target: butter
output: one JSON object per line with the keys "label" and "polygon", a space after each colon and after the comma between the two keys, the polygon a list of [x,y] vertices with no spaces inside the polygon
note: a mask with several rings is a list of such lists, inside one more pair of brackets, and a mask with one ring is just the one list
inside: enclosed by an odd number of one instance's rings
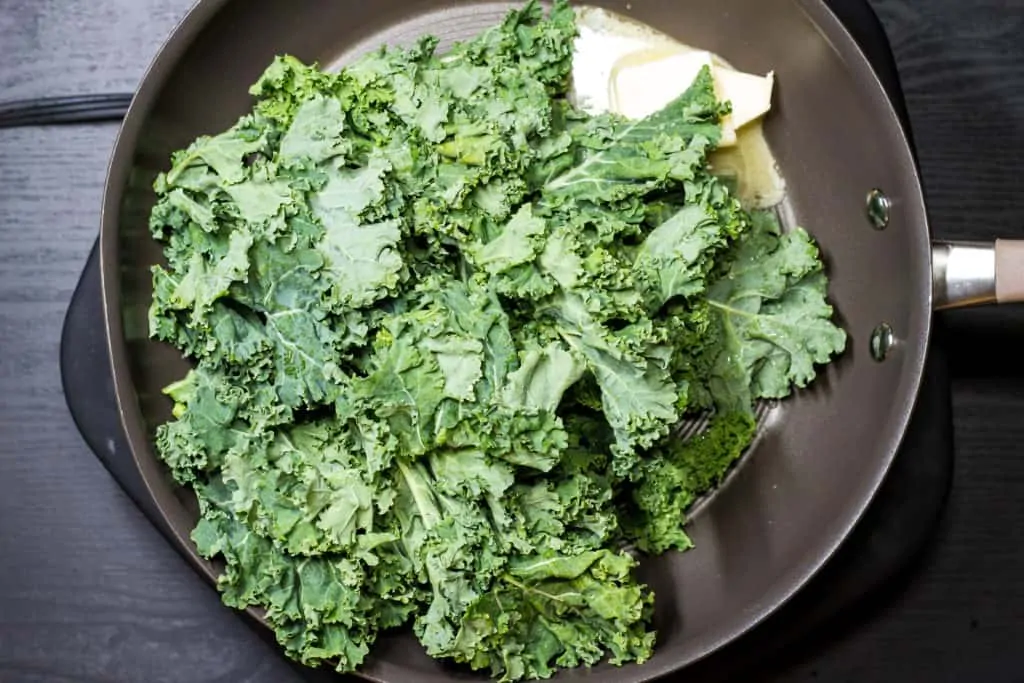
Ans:
{"label": "butter", "polygon": [[613,112],[632,119],[642,118],[661,109],[687,89],[704,66],[711,68],[716,96],[721,100],[731,102],[732,112],[721,121],[723,136],[708,162],[716,173],[737,177],[740,200],[749,208],[768,208],[784,198],[785,186],[763,134],[761,123],[771,107],[774,85],[774,72],[763,76],[741,72],[714,53],[683,44],[652,28],[602,9],[583,6],[577,13],[578,36],[574,43],[571,99],[576,106],[590,114]]}
{"label": "butter", "polygon": [[711,52],[681,49],[674,52],[662,50],[646,50],[624,55],[612,67],[609,84],[609,110],[632,119],[641,119],[660,110],[686,90],[705,66],[711,69],[716,95],[719,100],[732,102],[732,113],[722,119],[722,147],[734,146],[737,141],[737,130],[761,118],[770,110],[774,79],[773,72],[764,77],[738,71],[721,65]]}

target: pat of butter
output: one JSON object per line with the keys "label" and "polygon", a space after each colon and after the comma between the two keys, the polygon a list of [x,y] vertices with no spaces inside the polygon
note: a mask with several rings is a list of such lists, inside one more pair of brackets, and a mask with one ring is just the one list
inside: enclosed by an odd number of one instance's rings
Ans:
{"label": "pat of butter", "polygon": [[720,100],[731,102],[732,112],[723,120],[723,130],[730,129],[732,136],[732,143],[735,143],[735,131],[764,116],[770,110],[774,80],[774,72],[770,72],[765,76],[750,74],[719,66],[713,68],[716,93]]}
{"label": "pat of butter", "polygon": [[732,113],[722,119],[722,148],[736,144],[738,129],[764,116],[770,109],[774,78],[772,72],[764,77],[737,71],[721,65],[710,52],[694,50],[669,51],[663,50],[643,50],[620,57],[611,71],[609,82],[609,109],[629,118],[640,119],[657,112],[685,91],[705,66],[711,68],[717,97],[732,104]]}
{"label": "pat of butter", "polygon": [[610,100],[611,90],[610,84],[617,64],[628,56],[643,54],[656,46],[671,50],[675,48],[666,38],[657,43],[653,37],[626,30],[627,24],[620,26],[612,23],[601,9],[583,14],[578,27],[578,35],[574,43],[572,78],[572,97],[575,104],[589,114],[599,114],[614,111]]}

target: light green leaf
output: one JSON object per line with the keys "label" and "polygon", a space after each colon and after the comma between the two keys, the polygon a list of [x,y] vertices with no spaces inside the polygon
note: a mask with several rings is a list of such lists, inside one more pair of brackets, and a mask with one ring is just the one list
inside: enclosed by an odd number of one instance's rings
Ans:
{"label": "light green leaf", "polygon": [[198,253],[193,253],[188,270],[178,282],[169,301],[172,307],[178,309],[191,309],[191,321],[193,325],[204,325],[213,303],[228,294],[231,285],[246,278],[249,267],[248,251],[253,243],[253,236],[247,231],[239,231],[231,234],[228,240],[228,251],[222,258],[210,263]]}
{"label": "light green leaf", "polygon": [[286,182],[266,182],[259,180],[249,180],[236,184],[227,186],[225,190],[235,202],[243,218],[249,223],[256,224],[265,222],[277,215],[285,205],[292,201],[291,189]]}
{"label": "light green leaf", "polygon": [[339,100],[318,95],[302,103],[296,111],[294,119],[281,141],[278,156],[281,162],[287,165],[295,162],[306,161],[317,164],[344,154],[348,146],[342,135],[345,128],[344,117]]}
{"label": "light green leaf", "polygon": [[706,274],[713,262],[711,258],[718,247],[725,245],[725,238],[715,217],[702,204],[692,204],[684,207],[650,233],[641,247],[634,267],[641,271],[648,270],[658,286],[656,302],[659,306],[678,296],[686,297],[703,292],[706,287]]}
{"label": "light green leaf", "polygon": [[536,257],[543,243],[539,238],[544,235],[546,227],[544,219],[534,216],[531,204],[524,204],[494,239],[485,244],[475,245],[468,252],[474,263],[492,275],[503,273],[516,266],[530,262]]}
{"label": "light green leaf", "polygon": [[724,110],[716,100],[710,68],[705,67],[687,90],[664,108],[644,119],[629,121],[596,119],[596,127],[582,129],[582,161],[567,171],[544,182],[543,191],[549,199],[570,197],[578,201],[598,202],[617,201],[632,195],[644,194],[670,180],[683,181],[692,180],[703,163],[708,150],[714,148],[720,137],[719,119]]}
{"label": "light green leaf", "polygon": [[365,167],[357,169],[346,169],[334,172],[329,177],[326,185],[313,196],[311,203],[315,214],[322,219],[329,218],[340,214],[355,218],[372,205],[383,200],[385,188],[383,176],[390,170],[390,163],[382,157],[373,156]]}
{"label": "light green leaf", "polygon": [[709,385],[717,405],[724,410],[751,409],[753,398],[784,398],[795,387],[805,387],[816,375],[816,365],[825,363],[845,349],[846,333],[832,322],[833,309],[826,300],[826,283],[817,247],[801,228],[781,236],[774,218],[764,215],[755,220],[755,229],[738,244],[728,271],[709,289],[708,300],[714,313],[721,346],[714,348]]}
{"label": "light green leaf", "polygon": [[472,401],[475,397],[475,386],[482,376],[483,352],[483,343],[476,339],[461,339],[454,336],[444,339],[431,339],[426,341],[424,347],[434,354],[445,380],[444,392],[447,397],[462,401]]}
{"label": "light green leaf", "polygon": [[360,225],[348,214],[337,212],[329,214],[320,214],[325,228],[324,237],[317,247],[325,259],[325,271],[338,299],[351,306],[361,307],[373,303],[394,290],[399,284],[403,261],[398,245],[401,235],[399,222],[390,220],[377,223]]}
{"label": "light green leaf", "polygon": [[[238,125],[220,135],[200,137],[186,149],[174,155],[172,168],[158,184],[169,188],[174,186],[179,176],[188,169],[200,164],[208,165],[224,183],[231,184],[242,181],[246,175],[242,160],[248,155],[265,148],[266,141],[262,136],[254,134],[243,125]],[[244,118],[241,124],[248,123]]]}
{"label": "light green leaf", "polygon": [[553,343],[541,348],[531,348],[522,355],[519,368],[508,376],[508,382],[502,393],[502,400],[505,405],[511,407],[520,407],[530,410],[554,412],[561,403],[565,391],[579,380],[585,370],[585,365],[579,356],[570,352],[561,344]]}

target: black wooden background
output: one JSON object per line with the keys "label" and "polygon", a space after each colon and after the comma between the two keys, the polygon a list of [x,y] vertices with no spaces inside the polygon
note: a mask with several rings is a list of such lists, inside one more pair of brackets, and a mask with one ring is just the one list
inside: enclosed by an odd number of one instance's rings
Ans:
{"label": "black wooden background", "polygon": [[[0,131],[0,682],[225,683],[294,681],[293,672],[238,619],[159,537],[85,447],[64,405],[57,362],[61,321],[85,257],[96,235],[101,186],[115,125]],[[832,682],[984,681],[1024,660],[1024,315],[1019,309],[956,316],[952,332],[957,470],[949,507],[931,549],[911,581],[860,625],[842,631],[820,646],[759,678],[776,683],[816,680]],[[1024,233],[1024,0],[874,0],[894,47],[909,106],[936,234],[943,237],[981,238]],[[159,44],[190,4],[190,0],[0,0],[0,100],[59,94],[130,91]]]}

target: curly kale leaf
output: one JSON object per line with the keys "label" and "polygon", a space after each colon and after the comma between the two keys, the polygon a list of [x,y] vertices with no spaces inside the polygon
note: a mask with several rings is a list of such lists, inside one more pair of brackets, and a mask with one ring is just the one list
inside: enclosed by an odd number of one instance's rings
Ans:
{"label": "curly kale leaf", "polygon": [[796,387],[806,387],[816,375],[816,366],[826,363],[845,349],[846,333],[832,321],[833,309],[826,299],[826,280],[817,247],[806,232],[800,228],[781,235],[776,219],[769,214],[755,215],[751,231],[740,239],[718,279],[709,288],[707,298],[711,320],[709,334],[717,340],[700,360],[708,372],[707,385],[719,410],[750,410],[755,398],[784,398]]}
{"label": "curly kale leaf", "polygon": [[239,609],[259,607],[276,632],[278,641],[289,655],[310,666],[329,663],[340,671],[350,671],[362,664],[379,630],[405,622],[411,610],[415,591],[404,584],[403,575],[393,570],[402,566],[400,560],[389,564],[389,575],[383,584],[379,575],[353,559],[337,556],[298,560],[251,530],[238,518],[224,512],[205,500],[216,499],[218,493],[200,489],[203,515],[191,536],[202,556],[222,558],[226,566],[217,583],[225,604]]}
{"label": "curly kale leaf", "polygon": [[643,552],[659,554],[669,549],[686,550],[693,546],[684,529],[687,510],[697,499],[720,483],[730,467],[742,454],[753,439],[756,426],[752,416],[745,412],[715,415],[706,431],[687,441],[667,440],[658,446],[643,463],[642,472],[632,489],[623,511],[625,536]]}
{"label": "curly kale leaf", "polygon": [[489,669],[491,676],[501,681],[548,678],[560,667],[593,666],[607,655],[613,665],[631,661],[643,662],[651,656],[655,637],[643,624],[650,616],[653,596],[634,580],[631,573],[636,561],[625,554],[603,549],[571,555],[524,556],[514,559],[489,590],[469,605],[463,616],[455,647],[455,659],[469,664],[474,669]]}

